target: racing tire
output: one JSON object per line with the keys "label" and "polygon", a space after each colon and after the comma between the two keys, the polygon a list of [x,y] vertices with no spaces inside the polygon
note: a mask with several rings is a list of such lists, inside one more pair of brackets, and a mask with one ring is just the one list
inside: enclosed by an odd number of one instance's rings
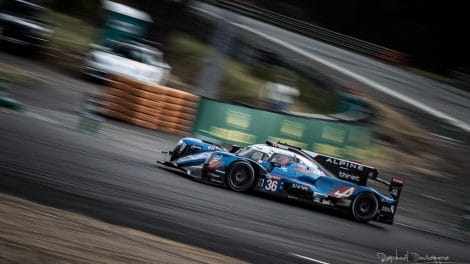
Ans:
{"label": "racing tire", "polygon": [[362,193],[357,196],[354,200],[351,206],[351,211],[353,218],[359,222],[367,222],[373,219],[376,215],[378,211],[379,205],[377,198],[371,193]]}
{"label": "racing tire", "polygon": [[245,192],[250,189],[253,184],[255,180],[255,172],[252,166],[247,162],[235,162],[230,168],[226,176],[226,183],[229,188],[234,191],[241,192]]}

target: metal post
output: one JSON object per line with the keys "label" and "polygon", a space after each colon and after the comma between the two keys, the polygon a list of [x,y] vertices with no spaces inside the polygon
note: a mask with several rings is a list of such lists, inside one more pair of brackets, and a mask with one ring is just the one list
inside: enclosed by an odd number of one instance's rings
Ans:
{"label": "metal post", "polygon": [[10,92],[11,88],[11,85],[9,80],[5,78],[0,76],[0,97],[9,97]]}
{"label": "metal post", "polygon": [[6,78],[0,76],[0,107],[4,107],[16,110],[18,110],[22,108],[22,106],[19,102],[15,100],[10,97],[11,89],[11,81]]}
{"label": "metal post", "polygon": [[101,117],[103,107],[103,103],[102,99],[96,96],[89,95],[85,100],[78,126],[78,130],[88,133],[98,133],[104,120],[102,116]]}
{"label": "metal post", "polygon": [[229,53],[233,43],[233,41],[237,34],[238,30],[232,23],[238,23],[238,15],[232,13],[226,10],[222,9],[222,17],[218,20],[214,34],[212,38],[212,45],[213,49],[206,59],[207,60],[196,85],[196,93],[202,96],[212,98],[217,98],[219,91],[219,83],[223,76]]}
{"label": "metal post", "polygon": [[462,230],[466,232],[470,233],[470,200],[469,200],[465,203],[464,208],[464,213],[462,226]]}

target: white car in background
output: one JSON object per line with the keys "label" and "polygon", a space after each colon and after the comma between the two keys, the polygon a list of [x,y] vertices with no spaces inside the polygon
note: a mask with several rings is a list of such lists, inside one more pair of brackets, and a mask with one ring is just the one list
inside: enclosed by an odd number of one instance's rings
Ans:
{"label": "white car in background", "polygon": [[84,69],[84,73],[91,77],[103,80],[108,80],[110,74],[117,74],[132,78],[143,82],[152,84],[165,85],[169,78],[171,70],[170,66],[164,62],[162,53],[158,50],[146,45],[138,43],[127,43],[115,42],[112,47],[108,47],[96,45],[92,45],[93,49],[87,56]]}

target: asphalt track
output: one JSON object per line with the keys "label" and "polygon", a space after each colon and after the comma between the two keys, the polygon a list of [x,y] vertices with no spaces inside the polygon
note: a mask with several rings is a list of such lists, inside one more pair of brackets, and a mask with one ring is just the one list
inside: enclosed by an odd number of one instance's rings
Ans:
{"label": "asphalt track", "polygon": [[0,190],[50,205],[80,212],[112,223],[136,228],[178,241],[209,249],[226,255],[256,263],[316,263],[301,256],[329,263],[380,263],[376,253],[382,252],[388,255],[404,254],[408,251],[430,256],[449,256],[452,262],[467,263],[470,256],[467,243],[397,225],[361,224],[335,214],[315,210],[311,208],[269,199],[255,195],[236,193],[217,187],[199,183],[154,166],[158,151],[166,149],[178,139],[170,135],[156,133],[152,135],[153,149],[139,151],[117,141],[101,136],[85,134],[59,125],[55,125],[17,113],[0,113]]}

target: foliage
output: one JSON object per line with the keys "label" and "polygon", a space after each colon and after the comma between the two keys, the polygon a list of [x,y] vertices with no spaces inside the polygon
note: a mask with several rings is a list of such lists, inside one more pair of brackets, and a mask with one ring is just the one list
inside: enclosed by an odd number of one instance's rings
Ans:
{"label": "foliage", "polygon": [[75,0],[71,1],[57,0],[44,0],[44,5],[53,10],[70,15],[87,19],[89,21],[96,21],[98,20],[102,10],[101,8],[102,4],[102,0]]}
{"label": "foliage", "polygon": [[[337,98],[334,92],[323,87],[319,83],[315,83],[302,77],[297,73],[285,68],[270,64],[263,63],[245,64],[234,58],[229,58],[226,66],[224,75],[220,83],[220,90],[219,99],[233,101],[258,107],[265,107],[265,105],[259,96],[267,81],[275,81],[275,76],[281,74],[297,81],[295,83],[301,94],[296,102],[293,110],[303,112],[335,112],[337,104]],[[188,84],[194,85],[204,65],[204,61],[211,50],[201,41],[188,34],[179,32],[173,32],[170,36],[167,43],[164,47],[165,55],[167,61],[172,67],[172,73],[177,76],[182,81]]]}
{"label": "foliage", "polygon": [[76,52],[83,52],[87,50],[89,46],[95,39],[99,30],[93,26],[85,21],[81,19],[64,14],[53,11],[50,11],[48,14],[49,18],[55,26],[51,41],[52,47],[57,48],[64,50]]}
{"label": "foliage", "polygon": [[197,77],[202,66],[204,59],[208,53],[209,49],[204,43],[187,34],[180,32],[173,32],[168,38],[166,45],[163,48],[167,62],[172,66],[172,74],[177,76],[185,83],[194,85]]}

